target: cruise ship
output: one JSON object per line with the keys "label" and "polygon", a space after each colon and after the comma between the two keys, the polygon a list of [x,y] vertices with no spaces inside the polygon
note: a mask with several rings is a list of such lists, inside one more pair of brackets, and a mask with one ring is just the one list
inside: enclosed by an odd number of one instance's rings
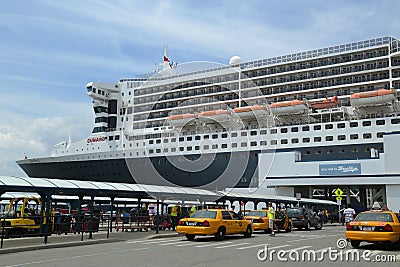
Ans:
{"label": "cruise ship", "polygon": [[233,56],[227,65],[218,65],[184,73],[180,69],[183,65],[171,62],[164,48],[164,58],[160,68],[151,75],[122,79],[118,82],[91,82],[86,85],[87,95],[92,98],[95,117],[93,132],[85,139],[77,142],[65,141],[54,146],[49,157],[23,159],[17,162],[28,176],[91,181],[104,181],[197,187],[210,189],[237,188],[258,188],[262,186],[292,186],[310,179],[314,183],[333,185],[338,178],[368,179],[372,177],[391,178],[400,173],[400,169],[392,157],[396,155],[398,150],[397,134],[400,130],[399,102],[400,76],[399,39],[388,36],[242,63],[240,56]]}

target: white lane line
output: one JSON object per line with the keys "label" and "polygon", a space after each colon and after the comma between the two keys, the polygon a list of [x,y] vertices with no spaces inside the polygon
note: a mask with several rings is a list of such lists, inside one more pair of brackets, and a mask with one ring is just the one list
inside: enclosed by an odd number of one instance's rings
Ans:
{"label": "white lane line", "polygon": [[166,243],[162,243],[158,245],[163,246],[178,244],[183,244],[181,243],[186,241],[179,240],[177,241]]}
{"label": "white lane line", "polygon": [[152,239],[146,240],[130,241],[125,242],[127,243],[155,243],[170,242],[176,240],[182,240],[182,238],[167,238],[169,239],[161,240],[150,240]]}
{"label": "white lane line", "polygon": [[214,246],[215,246],[219,245],[233,243],[229,241],[226,242],[220,243],[214,243],[203,245],[195,246],[199,248],[205,247]]}
{"label": "white lane line", "polygon": [[319,249],[315,251],[316,254],[321,253],[323,251],[327,251],[331,248],[333,247],[327,247],[325,248]]}
{"label": "white lane line", "polygon": [[248,245],[250,243],[241,243],[237,244],[233,244],[224,246],[214,247],[219,249],[222,248],[227,248],[231,247],[244,245]]}
{"label": "white lane line", "polygon": [[164,243],[173,242],[184,241],[184,239],[167,239],[169,240],[164,240],[154,241],[144,242],[140,244],[160,244]]}
{"label": "white lane line", "polygon": [[30,265],[35,264],[39,264],[52,262],[61,261],[67,261],[72,259],[88,257],[103,255],[115,254],[117,253],[135,251],[146,250],[150,248],[135,248],[137,249],[121,250],[113,252],[107,252],[91,254],[81,255],[74,256],[68,257],[63,258],[51,259],[40,261],[35,261],[24,263],[12,265],[5,266],[8,267],[14,267]]}
{"label": "white lane line", "polygon": [[309,238],[301,239],[291,240],[285,241],[289,243],[293,242],[296,242],[308,240],[318,239],[322,238],[331,237],[338,236],[339,234],[337,235],[331,235],[321,236]]}
{"label": "white lane line", "polygon": [[[240,250],[252,248],[262,246],[269,246],[266,244],[257,244],[259,245],[254,245],[245,247],[237,248],[236,249]],[[279,245],[281,246],[269,247],[267,248],[269,249],[273,249],[278,248],[287,247],[290,245]]]}
{"label": "white lane line", "polygon": [[293,251],[302,250],[303,249],[313,247],[311,246],[302,246],[304,247],[300,247],[288,250],[286,251]]}
{"label": "white lane line", "polygon": [[198,242],[185,242],[184,244],[176,245],[176,247],[181,247],[193,245],[198,245]]}

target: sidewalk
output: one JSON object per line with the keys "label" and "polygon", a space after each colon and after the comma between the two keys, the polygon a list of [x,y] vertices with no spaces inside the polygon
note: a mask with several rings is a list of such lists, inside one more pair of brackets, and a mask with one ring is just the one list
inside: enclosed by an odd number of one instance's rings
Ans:
{"label": "sidewalk", "polygon": [[152,239],[179,236],[175,231],[164,230],[160,230],[158,235],[154,230],[149,230],[148,232],[144,231],[126,232],[115,232],[109,233],[109,237],[107,240],[107,233],[105,232],[93,233],[93,238],[89,240],[89,233],[84,233],[83,238],[81,242],[82,234],[64,234],[60,235],[54,234],[48,237],[48,242],[44,245],[44,237],[33,237],[17,238],[3,239],[3,249],[0,249],[0,254],[4,254],[11,253],[36,250],[54,248],[58,248],[76,246],[80,246],[104,243],[119,242],[135,239]]}

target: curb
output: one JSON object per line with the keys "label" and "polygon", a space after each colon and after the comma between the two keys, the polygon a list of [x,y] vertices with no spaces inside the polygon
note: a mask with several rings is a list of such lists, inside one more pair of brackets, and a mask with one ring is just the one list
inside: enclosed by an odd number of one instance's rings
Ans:
{"label": "curb", "polygon": [[99,244],[107,243],[111,243],[123,241],[122,239],[110,238],[108,239],[104,239],[80,241],[69,242],[49,244],[45,245],[46,244],[31,246],[16,247],[10,248],[6,248],[0,249],[0,255],[2,254],[6,254],[19,252],[30,251],[46,249],[57,248],[62,248],[76,246],[81,246]]}

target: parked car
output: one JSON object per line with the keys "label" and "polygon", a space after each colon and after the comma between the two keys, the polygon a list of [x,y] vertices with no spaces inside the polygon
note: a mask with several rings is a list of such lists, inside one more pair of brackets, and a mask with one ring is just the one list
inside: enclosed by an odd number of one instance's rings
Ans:
{"label": "parked car", "polygon": [[396,243],[400,245],[400,219],[399,215],[391,211],[373,210],[375,211],[367,211],[359,213],[354,220],[346,225],[346,237],[354,248],[358,248],[361,242],[377,243],[382,242],[392,244]]}
{"label": "parked car", "polygon": [[[249,210],[251,211],[246,211],[245,214],[244,218],[252,221],[254,226],[254,230],[262,230],[266,232],[266,233],[270,233],[271,231],[269,225],[268,210]],[[276,211],[274,223],[274,229],[277,230],[283,230],[287,232],[290,232],[292,228],[292,223],[290,219],[286,214],[284,211]]]}
{"label": "parked car", "polygon": [[238,234],[242,234],[246,237],[251,237],[254,230],[252,222],[243,218],[235,212],[223,209],[209,209],[205,210],[200,210],[191,215],[191,217],[179,220],[176,232],[185,234],[186,238],[189,240],[193,240],[196,235],[205,236],[214,235],[216,240],[224,240],[225,235]]}
{"label": "parked car", "polygon": [[310,209],[301,207],[297,207],[295,208],[290,208],[286,210],[287,216],[291,219],[293,226],[299,229],[301,229],[310,230],[312,226],[313,227],[318,230],[322,229],[322,224],[323,226],[322,220]]}

